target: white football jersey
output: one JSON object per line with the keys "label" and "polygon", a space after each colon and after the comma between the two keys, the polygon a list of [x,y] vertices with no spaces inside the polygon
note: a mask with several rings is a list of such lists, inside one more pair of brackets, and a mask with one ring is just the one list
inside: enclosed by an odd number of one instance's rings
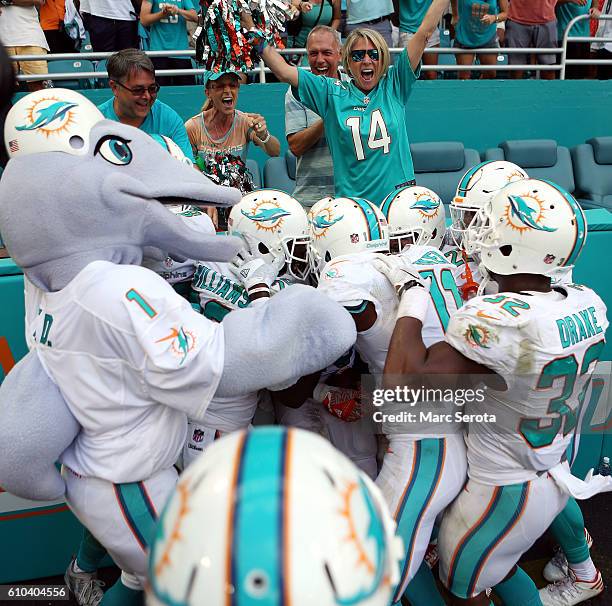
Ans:
{"label": "white football jersey", "polygon": [[[182,261],[177,261],[168,256],[165,260],[161,261],[155,259],[144,257],[142,265],[155,272],[171,284],[189,281],[194,276],[196,265],[196,261],[189,259]],[[178,215],[185,223],[190,228],[207,235],[211,235],[215,234],[215,229],[211,219],[204,211],[194,206],[188,205],[172,205],[167,208]]]}
{"label": "white football jersey", "polygon": [[508,389],[502,392],[487,389],[484,401],[467,404],[465,413],[495,415],[495,422],[470,422],[468,441],[469,476],[479,481],[496,485],[504,485],[531,481],[540,472],[550,469],[561,461],[572,438],[578,416],[597,360],[603,349],[608,322],[604,303],[595,292],[584,286],[571,285],[557,288],[548,293],[505,293],[478,297],[468,302],[451,318],[446,337],[448,342],[465,356],[488,367],[505,379]]}
{"label": "white football jersey", "polygon": [[[386,277],[371,264],[378,254],[366,252],[336,257],[326,265],[321,274],[318,288],[348,309],[358,311],[363,307],[365,302],[373,302],[378,317],[371,328],[357,334],[356,349],[373,374],[382,375],[391,338],[395,326],[398,301],[395,290]],[[430,294],[431,299],[422,330],[423,343],[428,347],[442,340],[451,315],[462,302],[454,281],[453,268],[437,248],[426,246],[413,246],[400,254],[409,260],[424,279],[431,281]],[[460,422],[437,422],[419,418],[405,425],[406,432],[421,437],[440,435],[459,430]],[[385,434],[392,430],[383,424]],[[399,433],[396,426],[392,433]],[[391,406],[386,410],[391,413]],[[398,412],[403,409],[401,404]]]}
{"label": "white football jersey", "polygon": [[61,291],[41,294],[39,303],[40,313],[30,320],[27,332],[33,336],[33,345],[50,377],[57,385],[82,429],[61,460],[79,475],[97,477],[116,483],[141,481],[176,462],[186,435],[187,415],[201,419],[217,387],[223,370],[224,346],[223,328],[200,315],[158,275],[142,267],[96,261],[88,265]]}

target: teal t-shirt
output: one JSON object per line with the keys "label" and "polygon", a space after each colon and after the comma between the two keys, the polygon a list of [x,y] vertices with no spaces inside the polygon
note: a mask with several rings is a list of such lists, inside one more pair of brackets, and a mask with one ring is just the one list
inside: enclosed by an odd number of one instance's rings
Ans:
{"label": "teal t-shirt", "polygon": [[399,5],[400,31],[413,33],[416,32],[432,2],[432,0],[402,0]]}
{"label": "teal t-shirt", "polygon": [[[330,0],[321,0],[320,4],[312,4],[312,10],[302,14],[302,26],[298,34],[291,43],[292,48],[305,48],[308,35],[313,28],[317,25],[330,25],[333,19],[333,7]],[[307,59],[306,55],[304,58]]]}
{"label": "teal t-shirt", "polygon": [[[185,155],[193,161],[194,160],[192,149],[183,121],[176,111],[161,101],[156,100],[153,104],[149,113],[144,121],[138,128],[148,134],[157,134],[166,136],[173,140],[181,149]],[[119,121],[113,106],[114,97],[98,106],[98,108],[106,118],[110,120]]]}
{"label": "teal t-shirt", "polygon": [[[187,50],[189,46],[186,24],[186,20],[179,14],[166,17],[157,22],[153,23],[150,27],[150,51],[165,50]],[[196,10],[192,0],[149,0],[152,5],[152,12],[155,13],[162,11],[160,5],[167,4],[171,4],[185,10]]]}
{"label": "teal t-shirt", "polygon": [[347,24],[354,24],[361,23],[365,21],[369,21],[390,15],[394,12],[393,0],[349,0],[347,4]]}
{"label": "teal t-shirt", "polygon": [[361,197],[379,205],[396,186],[414,179],[414,171],[406,129],[406,106],[419,71],[413,72],[405,49],[375,88],[367,94],[359,90],[352,81],[344,82],[334,79],[315,75],[305,70],[299,70],[299,86],[293,93],[304,105],[322,117],[334,167],[335,194],[339,197]]}
{"label": "teal t-shirt", "polygon": [[459,43],[469,48],[476,48],[484,46],[487,43],[496,35],[497,24],[495,23],[488,25],[482,23],[481,18],[487,14],[497,15],[499,11],[497,0],[458,0],[458,5],[459,21],[456,27],[456,38]]}
{"label": "teal t-shirt", "polygon": [[[557,20],[557,29],[559,46],[561,44],[565,30],[572,19],[583,14],[588,14],[591,7],[591,0],[588,0],[585,6],[581,6],[571,2],[557,5],[555,9]],[[589,19],[584,19],[573,26],[569,36],[582,37],[590,36],[590,23]]]}

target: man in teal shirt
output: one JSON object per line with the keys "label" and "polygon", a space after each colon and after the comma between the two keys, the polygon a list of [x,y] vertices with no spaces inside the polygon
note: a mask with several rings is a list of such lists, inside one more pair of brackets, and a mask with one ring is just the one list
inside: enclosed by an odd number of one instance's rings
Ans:
{"label": "man in teal shirt", "polygon": [[186,156],[193,160],[192,148],[182,119],[174,109],[157,99],[159,85],[155,80],[155,69],[149,57],[141,51],[134,49],[126,49],[116,53],[109,58],[107,66],[113,97],[99,106],[100,111],[108,119],[131,125],[149,134],[159,134],[170,138],[178,145]]}
{"label": "man in teal shirt", "polygon": [[[561,47],[566,28],[570,21],[574,18],[581,15],[588,15],[592,4],[591,0],[587,0],[583,3],[584,0],[558,0],[555,10],[557,21],[557,27],[558,43]],[[573,26],[569,35],[567,47],[567,59],[589,59],[590,53],[590,43],[571,42],[571,37],[586,37],[590,36],[590,19],[585,19],[578,22]],[[590,77],[589,72],[591,66],[583,65],[568,65],[566,68],[566,78],[571,79],[582,79]]]}
{"label": "man in teal shirt", "polygon": [[[150,26],[150,51],[189,50],[189,44],[186,26],[186,21],[197,22],[198,18],[196,8],[193,0],[143,0],[140,13],[140,20],[143,26]],[[192,68],[191,61],[188,57],[154,57],[153,62],[157,70],[170,69],[188,69]],[[195,84],[193,76],[165,76],[158,79],[161,85]]]}

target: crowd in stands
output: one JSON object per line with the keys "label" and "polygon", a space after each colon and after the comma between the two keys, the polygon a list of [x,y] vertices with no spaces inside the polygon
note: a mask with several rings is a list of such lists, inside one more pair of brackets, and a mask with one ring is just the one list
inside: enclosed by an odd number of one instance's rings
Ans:
{"label": "crowd in stands", "polygon": [[[0,39],[11,55],[34,55],[73,53],[83,49],[98,52],[114,52],[127,48],[157,51],[185,51],[195,44],[192,35],[198,23],[199,2],[195,0],[9,0],[1,3]],[[612,14],[611,3],[607,0],[450,0],[444,21],[427,42],[427,48],[450,46],[465,51],[491,48],[491,54],[462,52],[456,55],[456,63],[465,67],[477,62],[486,66],[499,65],[500,47],[519,48],[549,48],[561,46],[565,30],[573,18],[589,14],[593,18],[580,20],[571,30],[567,59],[612,59],[612,44],[605,42],[572,42],[571,37],[594,35],[604,37],[610,33],[611,21],[597,20],[599,14]],[[404,46],[417,30],[432,0],[291,0],[293,19],[288,22],[285,43],[288,48],[305,49],[308,34],[318,25],[330,26],[344,39],[356,28],[365,27],[378,31],[389,47]],[[611,65],[568,65],[566,78],[591,78],[608,79]],[[508,65],[538,64],[550,66],[560,62],[560,54],[532,54],[512,53],[507,56]],[[152,58],[156,69],[189,69],[193,67],[192,59],[183,55]],[[48,74],[46,61],[23,61],[15,64],[23,75]],[[556,70],[543,69],[526,73],[520,70],[503,72],[503,77],[522,78],[529,74],[548,79],[558,78]],[[194,75],[158,76],[159,85],[195,84]],[[473,71],[466,69],[456,72],[459,78],[494,78],[498,75],[495,69]],[[303,54],[287,55],[288,62],[305,66],[308,61]],[[43,79],[27,82],[28,90],[36,90],[51,84]],[[436,65],[440,59],[438,54],[426,53],[423,58],[424,65]],[[437,79],[440,72],[424,69],[420,78]]]}

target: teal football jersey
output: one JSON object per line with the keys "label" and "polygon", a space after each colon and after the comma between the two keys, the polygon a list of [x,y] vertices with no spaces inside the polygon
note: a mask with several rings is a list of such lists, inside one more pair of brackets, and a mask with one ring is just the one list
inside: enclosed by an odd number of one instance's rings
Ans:
{"label": "teal football jersey", "polygon": [[337,197],[360,197],[380,205],[386,196],[397,187],[414,179],[414,171],[406,129],[406,106],[419,71],[413,72],[405,50],[374,89],[367,94],[359,90],[352,81],[344,82],[335,79],[314,75],[304,70],[299,70],[299,88],[293,93],[305,105],[324,119],[326,136],[334,164],[335,193]]}

